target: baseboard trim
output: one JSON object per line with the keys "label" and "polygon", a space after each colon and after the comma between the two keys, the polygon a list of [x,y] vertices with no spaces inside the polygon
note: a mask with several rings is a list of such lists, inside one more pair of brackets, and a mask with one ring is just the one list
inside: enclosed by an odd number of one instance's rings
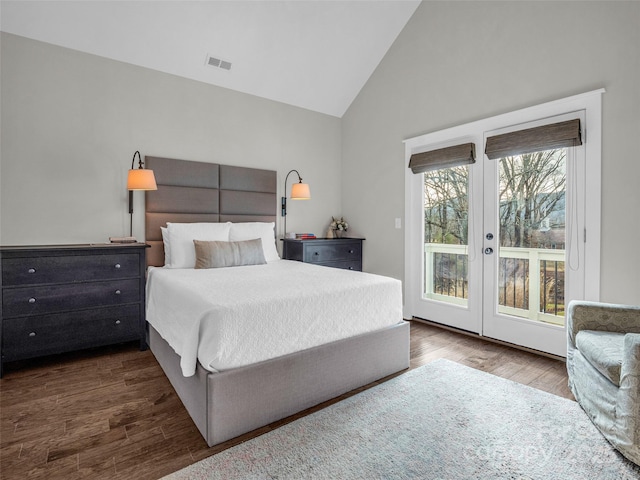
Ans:
{"label": "baseboard trim", "polygon": [[453,327],[432,321],[416,317],[413,317],[407,321],[414,321],[461,334],[480,339],[484,341],[509,347],[519,350],[557,360],[559,360],[566,363],[566,359],[563,357],[522,346],[480,335],[476,333]]}

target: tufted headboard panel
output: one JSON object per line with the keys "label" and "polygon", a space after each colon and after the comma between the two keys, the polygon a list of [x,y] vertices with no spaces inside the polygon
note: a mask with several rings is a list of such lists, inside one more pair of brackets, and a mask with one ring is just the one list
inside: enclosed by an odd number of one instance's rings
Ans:
{"label": "tufted headboard panel", "polygon": [[223,165],[210,163],[145,156],[145,167],[154,171],[158,190],[145,192],[145,230],[146,242],[150,247],[147,252],[147,266],[164,266],[164,249],[160,227],[165,226],[167,222],[182,223],[205,222],[275,222],[277,215],[277,175],[276,171]]}

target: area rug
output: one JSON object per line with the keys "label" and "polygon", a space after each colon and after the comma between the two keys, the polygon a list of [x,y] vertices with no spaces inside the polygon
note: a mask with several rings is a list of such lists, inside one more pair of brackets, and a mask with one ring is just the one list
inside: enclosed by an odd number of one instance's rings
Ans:
{"label": "area rug", "polygon": [[640,478],[640,469],[612,448],[575,402],[445,360],[438,360],[291,423],[224,451],[168,476],[166,480],[189,479],[471,479],[619,480]]}

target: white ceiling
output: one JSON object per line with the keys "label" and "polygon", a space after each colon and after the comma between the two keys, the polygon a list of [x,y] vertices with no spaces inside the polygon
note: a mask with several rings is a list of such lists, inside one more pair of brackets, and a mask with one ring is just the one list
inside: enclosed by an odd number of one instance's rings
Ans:
{"label": "white ceiling", "polygon": [[[2,31],[196,80],[339,117],[343,115],[418,6],[420,0],[301,0],[117,1],[1,0],[0,5],[0,24]],[[210,55],[233,63],[230,71],[205,65]]]}

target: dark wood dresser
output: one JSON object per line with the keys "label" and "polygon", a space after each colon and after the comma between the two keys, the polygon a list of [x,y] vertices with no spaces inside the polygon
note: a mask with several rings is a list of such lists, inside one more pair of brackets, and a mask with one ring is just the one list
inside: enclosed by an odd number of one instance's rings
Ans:
{"label": "dark wood dresser", "polygon": [[0,314],[1,374],[4,363],[40,356],[129,341],[139,340],[141,350],[146,349],[145,302],[145,244],[136,243],[127,245],[107,244],[0,247],[0,258],[2,281],[2,309]]}
{"label": "dark wood dresser", "polygon": [[294,260],[332,267],[360,271],[362,271],[362,246],[364,238],[338,238],[334,239],[322,238],[316,239],[283,239],[283,258],[289,260]]}

